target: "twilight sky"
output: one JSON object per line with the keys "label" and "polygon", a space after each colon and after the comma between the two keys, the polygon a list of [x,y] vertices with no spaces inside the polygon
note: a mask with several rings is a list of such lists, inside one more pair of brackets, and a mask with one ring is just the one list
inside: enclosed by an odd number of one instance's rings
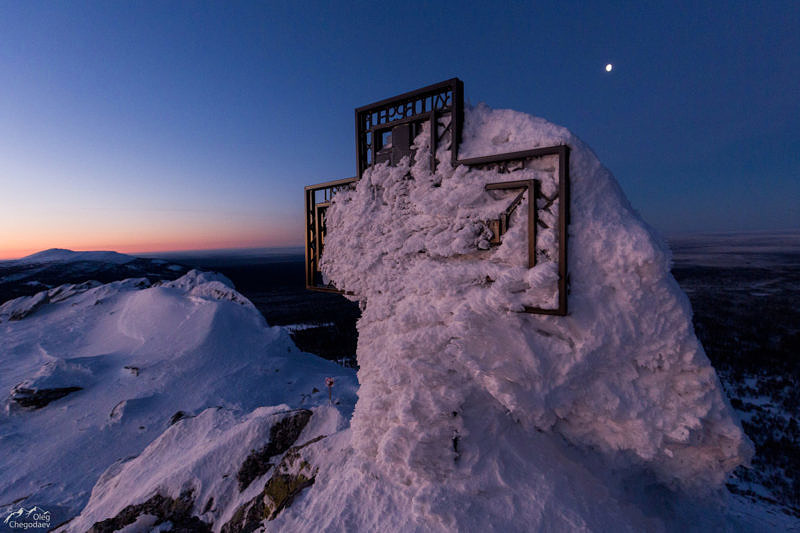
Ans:
{"label": "twilight sky", "polygon": [[800,2],[666,2],[659,8],[640,2],[332,2],[49,2],[0,0],[0,259],[19,257],[45,248],[112,249],[124,252],[302,245],[302,186],[355,174],[354,107],[456,76],[464,80],[466,101],[528,112],[565,126],[587,142],[617,178],[636,209],[662,233],[800,229]]}

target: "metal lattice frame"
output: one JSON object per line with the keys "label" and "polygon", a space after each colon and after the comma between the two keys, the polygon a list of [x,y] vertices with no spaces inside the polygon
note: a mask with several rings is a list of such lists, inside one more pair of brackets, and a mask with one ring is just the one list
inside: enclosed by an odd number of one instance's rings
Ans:
{"label": "metal lattice frame", "polygon": [[[432,171],[436,164],[435,155],[438,144],[446,137],[450,138],[451,158],[455,166],[458,157],[457,150],[460,143],[463,118],[463,82],[457,78],[452,79],[364,106],[355,109],[357,173],[359,180],[367,168],[381,161],[381,153],[384,148],[384,136],[392,133],[393,153],[386,160],[396,163],[396,157],[408,153],[407,139],[404,139],[398,154],[398,134],[408,129],[407,138],[413,139],[421,130],[422,124],[428,121],[431,125],[431,149],[430,158]],[[439,120],[446,117],[451,119],[442,125]],[[438,126],[445,126],[440,134]]]}
{"label": "metal lattice frame", "polygon": [[[558,199],[558,211],[556,215],[558,227],[558,286],[557,307],[552,309],[530,306],[525,306],[524,311],[529,313],[565,316],[568,311],[567,299],[568,289],[568,256],[567,252],[569,216],[569,148],[566,144],[529,150],[461,160],[458,163],[474,168],[486,170],[494,170],[500,173],[510,173],[525,169],[531,161],[547,156],[558,155],[558,185],[557,192],[549,197],[545,196],[534,185],[532,193],[529,193],[528,240],[528,267],[533,267],[536,263],[536,226],[547,228],[546,224],[541,218],[536,216],[536,200],[540,197],[546,201],[540,210],[549,209]],[[487,184],[486,189],[519,188],[521,181],[512,181]],[[499,220],[490,222],[490,226],[497,224],[499,236],[504,232],[501,215]],[[530,215],[531,210],[535,213]]]}
{"label": "metal lattice frame", "polygon": [[[435,171],[437,146],[449,139],[452,166],[464,165],[474,168],[509,173],[526,168],[531,161],[547,156],[558,155],[558,191],[550,197],[545,197],[539,189],[537,180],[521,180],[486,184],[486,190],[518,189],[523,188],[528,191],[528,267],[536,265],[537,225],[546,228],[546,224],[537,214],[537,209],[549,210],[557,200],[558,262],[558,285],[557,306],[553,308],[526,306],[523,311],[530,313],[565,316],[568,310],[567,303],[568,283],[567,248],[569,217],[569,146],[562,145],[481,157],[458,159],[458,152],[463,126],[463,83],[457,77],[449,80],[355,109],[357,176],[305,187],[306,232],[305,236],[306,288],[311,290],[342,293],[331,284],[325,284],[319,269],[319,260],[324,249],[325,225],[325,212],[334,194],[341,189],[348,188],[362,177],[364,171],[372,165],[386,161],[394,165],[403,156],[411,154],[411,144],[425,122],[431,123],[430,170]],[[499,244],[508,224],[510,214],[521,202],[523,191],[497,220],[487,221],[494,234],[492,244]],[[392,146],[384,145],[384,139],[391,134]],[[537,202],[540,198],[544,200],[543,206],[537,208]]]}
{"label": "metal lattice frame", "polygon": [[337,191],[348,188],[358,180],[354,177],[304,187],[305,220],[305,262],[306,268],[305,277],[307,289],[328,292],[342,293],[331,284],[324,283],[319,267],[319,260],[323,252],[326,229],[325,220],[325,213],[330,204],[330,200]]}
{"label": "metal lattice frame", "polygon": [[502,244],[502,236],[508,229],[511,215],[521,202],[524,194],[528,192],[527,233],[527,258],[528,268],[534,267],[536,263],[536,228],[537,216],[536,205],[539,194],[538,181],[531,179],[525,180],[490,183],[485,185],[485,190],[522,190],[500,216],[496,219],[489,221],[489,228],[493,234],[490,244],[497,245]]}

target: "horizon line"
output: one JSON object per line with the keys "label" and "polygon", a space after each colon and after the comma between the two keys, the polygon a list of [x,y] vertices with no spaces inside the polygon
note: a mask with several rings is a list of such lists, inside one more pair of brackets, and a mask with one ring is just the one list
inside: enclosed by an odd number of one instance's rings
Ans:
{"label": "horizon line", "polygon": [[53,247],[40,250],[21,256],[4,257],[0,256],[0,262],[14,261],[26,258],[36,254],[51,250],[65,250],[75,252],[113,252],[134,257],[151,258],[157,258],[161,255],[165,254],[169,255],[182,254],[199,254],[208,253],[212,254],[221,253],[245,253],[260,250],[273,250],[277,251],[284,250],[297,250],[301,255],[304,251],[304,245],[265,246],[232,247],[230,248],[202,248],[180,249],[153,251],[148,251],[120,252],[113,249],[80,249]]}
{"label": "horizon line", "polygon": [[[164,254],[172,255],[179,254],[196,254],[245,253],[260,250],[297,250],[299,254],[304,252],[304,244],[294,245],[266,246],[240,246],[216,248],[196,248],[161,250],[144,250],[128,252],[121,252],[111,249],[90,249],[82,250],[67,248],[51,247],[20,256],[4,257],[0,256],[0,262],[13,261],[25,258],[35,254],[50,250],[59,249],[77,252],[114,252],[135,257],[152,258]],[[777,236],[796,235],[800,238],[800,228],[792,228],[790,229],[760,230],[751,230],[739,231],[735,230],[717,231],[694,231],[656,232],[668,241],[690,237],[726,237],[768,235]]]}

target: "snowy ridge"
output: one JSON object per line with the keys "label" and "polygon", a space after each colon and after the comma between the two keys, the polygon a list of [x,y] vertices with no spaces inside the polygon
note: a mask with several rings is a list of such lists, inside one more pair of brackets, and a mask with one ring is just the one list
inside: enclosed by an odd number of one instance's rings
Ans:
{"label": "snowy ridge", "polygon": [[141,288],[149,286],[149,281],[144,278],[136,278],[112,283],[100,290],[94,290],[104,285],[92,280],[77,284],[66,284],[47,290],[42,291],[34,295],[20,297],[6,302],[0,306],[0,322],[11,320],[20,320],[31,315],[47,304],[54,304],[71,298],[91,290],[90,298],[95,297],[97,302],[105,294],[119,290],[125,290],[129,288]]}
{"label": "snowy ridge", "polygon": [[[558,144],[571,146],[570,316],[552,317],[516,313],[525,304],[537,304],[555,292],[555,277],[547,262],[528,271],[524,263],[524,214],[516,214],[500,247],[488,249],[486,220],[496,207],[482,188],[488,182],[541,177],[537,168],[508,175],[448,166],[449,155],[442,147],[436,174],[431,174],[423,157],[413,166],[406,160],[395,167],[379,166],[367,171],[355,189],[337,194],[328,213],[323,273],[366,305],[359,323],[359,399],[352,422],[352,446],[359,452],[338,474],[359,479],[354,485],[312,488],[307,509],[290,510],[285,525],[306,512],[334,517],[328,524],[334,531],[350,520],[362,530],[372,525],[345,511],[352,499],[383,498],[387,507],[409,508],[413,512],[388,526],[404,529],[626,529],[635,530],[677,527],[683,519],[637,497],[624,487],[661,487],[672,508],[687,494],[710,496],[720,488],[728,473],[751,456],[752,448],[730,408],[718,380],[692,330],[689,302],[669,273],[669,250],[632,209],[614,179],[584,144],[565,129],[525,114],[479,106],[466,112],[465,157]],[[712,512],[704,525],[720,526],[726,519]],[[417,147],[425,153],[428,131],[416,138]],[[572,491],[560,486],[561,475],[571,479]],[[491,504],[477,494],[498,494]]]}

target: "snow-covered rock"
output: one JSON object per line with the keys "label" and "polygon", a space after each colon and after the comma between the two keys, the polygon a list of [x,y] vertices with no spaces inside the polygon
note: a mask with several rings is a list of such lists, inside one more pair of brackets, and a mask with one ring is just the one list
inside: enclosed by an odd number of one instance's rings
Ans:
{"label": "snow-covered rock", "polygon": [[18,298],[9,301],[0,306],[0,322],[4,319],[9,320],[20,320],[32,314],[49,301],[48,291],[42,291],[32,296]]}
{"label": "snow-covered rock", "polygon": [[[0,512],[10,512],[20,505],[38,505],[52,513],[54,525],[78,514],[86,504],[93,486],[104,471],[118,469],[160,438],[162,445],[185,428],[193,428],[208,417],[215,417],[202,439],[196,431],[189,440],[207,452],[225,444],[209,442],[235,421],[266,416],[262,406],[285,405],[282,409],[313,408],[329,401],[324,389],[325,377],[335,377],[334,398],[348,418],[355,402],[356,384],[354,372],[296,349],[286,329],[268,326],[256,309],[224,276],[194,271],[174,281],[151,286],[145,279],[132,279],[105,284],[91,283],[63,286],[5,303],[0,309],[3,316],[22,309],[34,310],[21,320],[0,321]],[[139,494],[118,490],[104,499],[124,506],[144,503],[128,499]],[[173,471],[140,461],[153,480]],[[180,492],[160,503],[183,507]],[[227,468],[227,463],[202,463],[202,468]],[[256,440],[241,441],[242,449]]]}
{"label": "snow-covered rock", "polygon": [[[65,526],[64,531],[111,530],[131,525],[145,515],[157,515],[148,529],[168,520],[175,521],[174,506],[163,506],[164,502],[182,502],[179,520],[193,521],[195,531],[207,527],[217,531],[242,531],[244,524],[257,525],[265,518],[291,504],[290,498],[315,481],[316,470],[306,459],[315,460],[309,448],[343,428],[346,422],[334,407],[293,410],[285,405],[258,408],[243,416],[237,416],[227,409],[211,408],[174,424],[156,439],[138,456],[128,461],[116,463],[103,474],[95,486],[88,504],[81,515]],[[291,490],[291,480],[297,480],[299,490]]]}
{"label": "snow-covered rock", "polygon": [[[102,284],[96,281],[91,280],[82,283],[74,284],[66,284],[50,289],[41,291],[31,296],[24,296],[10,300],[0,306],[0,322],[7,320],[21,320],[33,314],[46,304],[59,302],[102,285]],[[136,283],[140,288],[150,284],[146,279],[126,280],[126,281]]]}
{"label": "snow-covered rock", "polygon": [[[450,166],[446,148],[439,148],[437,172],[429,172],[427,158],[369,169],[353,190],[337,193],[328,212],[326,246],[321,265],[325,275],[364,304],[359,326],[359,400],[352,420],[351,455],[337,467],[330,484],[317,483],[305,500],[278,519],[284,528],[301,527],[313,515],[320,529],[461,530],[658,530],[691,521],[701,530],[726,525],[723,513],[707,511],[728,474],[753,452],[692,329],[690,304],[671,275],[669,250],[631,207],[611,174],[582,142],[565,129],[521,113],[482,106],[467,110],[462,157],[565,144],[570,147],[571,220],[569,228],[570,314],[562,317],[518,313],[524,305],[548,305],[555,297],[557,275],[550,260],[528,269],[525,260],[525,210],[517,209],[501,246],[487,249],[487,220],[498,212],[499,203],[483,190],[487,182],[537,178],[545,189],[553,187],[549,163],[510,174]],[[681,503],[685,498],[709,498],[695,510]],[[422,154],[429,148],[427,130],[415,142]],[[407,509],[401,517],[388,510]],[[543,239],[558,239],[553,230]]]}

